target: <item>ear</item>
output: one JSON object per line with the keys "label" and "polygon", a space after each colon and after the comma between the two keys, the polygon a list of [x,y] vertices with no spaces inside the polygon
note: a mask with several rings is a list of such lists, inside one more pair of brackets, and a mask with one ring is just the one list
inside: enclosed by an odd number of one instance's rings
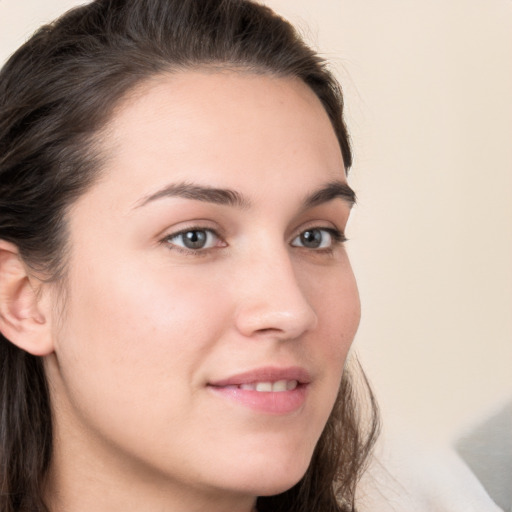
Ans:
{"label": "ear", "polygon": [[51,333],[49,311],[45,311],[45,305],[41,298],[41,293],[42,282],[30,274],[20,256],[16,246],[0,239],[0,331],[7,339],[20,348],[36,356],[44,356],[53,352],[53,343]]}

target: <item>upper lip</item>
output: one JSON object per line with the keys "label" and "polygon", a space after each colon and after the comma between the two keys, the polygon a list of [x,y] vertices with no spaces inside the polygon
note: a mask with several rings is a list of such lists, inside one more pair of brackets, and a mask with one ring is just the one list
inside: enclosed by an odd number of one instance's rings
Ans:
{"label": "upper lip", "polygon": [[218,387],[235,386],[257,382],[275,382],[285,380],[289,381],[296,380],[300,384],[307,384],[311,381],[311,377],[309,373],[306,369],[297,366],[289,367],[277,367],[269,366],[251,370],[222,379],[210,382],[209,385]]}

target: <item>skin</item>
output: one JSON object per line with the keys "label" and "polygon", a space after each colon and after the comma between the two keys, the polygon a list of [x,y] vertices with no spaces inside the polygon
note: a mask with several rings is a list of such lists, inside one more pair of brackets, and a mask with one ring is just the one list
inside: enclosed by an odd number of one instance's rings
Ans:
{"label": "skin", "polygon": [[[50,331],[51,347],[45,361],[55,412],[55,453],[46,490],[53,511],[251,511],[257,496],[281,493],[302,478],[334,402],[346,357],[359,323],[360,307],[356,284],[343,244],[332,241],[327,230],[345,231],[351,204],[342,196],[308,207],[303,199],[331,182],[347,183],[341,153],[328,117],[314,93],[299,80],[231,71],[219,72],[191,71],[152,78],[126,99],[102,134],[102,149],[108,157],[101,178],[68,211],[69,253],[64,312],[60,295],[49,287],[40,302],[48,305],[44,323]],[[213,392],[209,383],[243,372],[268,367],[303,367],[310,375],[305,402],[291,413],[275,414],[259,411]],[[221,204],[174,196],[147,199],[169,185],[185,183],[232,190],[243,196],[244,205]],[[177,233],[190,228],[210,229],[207,249],[186,250]],[[305,247],[298,235],[311,228],[320,229],[323,248]]]}

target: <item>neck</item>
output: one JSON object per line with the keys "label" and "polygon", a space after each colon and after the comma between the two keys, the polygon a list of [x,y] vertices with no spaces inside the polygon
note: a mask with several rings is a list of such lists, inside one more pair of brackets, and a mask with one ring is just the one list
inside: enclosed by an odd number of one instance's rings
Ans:
{"label": "neck", "polygon": [[165,512],[200,512],[206,510],[210,512],[258,512],[254,506],[255,499],[251,497],[236,497],[198,491],[194,494],[176,491],[176,485],[166,485],[160,482],[152,483],[142,480],[135,482],[130,478],[121,483],[110,473],[106,474],[101,472],[92,473],[83,471],[73,476],[65,471],[57,469],[54,463],[50,470],[45,489],[45,496],[48,507],[52,512],[112,512]]}

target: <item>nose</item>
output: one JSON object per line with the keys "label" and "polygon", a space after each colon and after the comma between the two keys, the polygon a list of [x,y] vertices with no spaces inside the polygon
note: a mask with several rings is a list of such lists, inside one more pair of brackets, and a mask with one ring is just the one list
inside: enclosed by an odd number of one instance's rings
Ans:
{"label": "nose", "polygon": [[307,298],[287,251],[283,250],[279,257],[274,253],[271,257],[264,255],[253,257],[249,265],[244,265],[243,272],[237,275],[235,285],[237,289],[237,305],[235,319],[237,330],[246,337],[265,336],[283,340],[297,338],[306,332],[314,330],[318,321],[317,314]]}

